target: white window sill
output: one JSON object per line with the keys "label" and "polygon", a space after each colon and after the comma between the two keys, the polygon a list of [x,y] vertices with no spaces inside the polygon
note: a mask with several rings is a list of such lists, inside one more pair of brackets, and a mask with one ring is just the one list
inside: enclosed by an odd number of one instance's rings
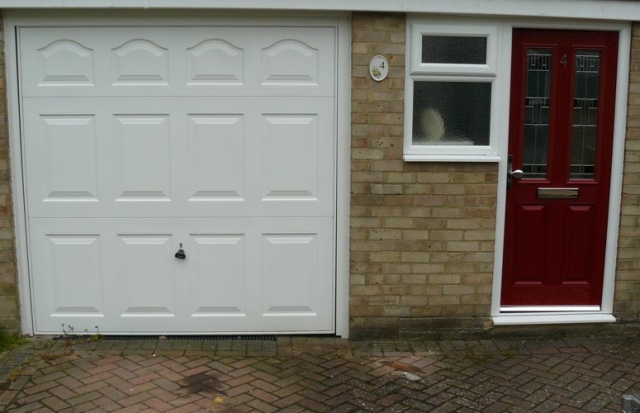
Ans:
{"label": "white window sill", "polygon": [[616,322],[616,318],[611,314],[598,313],[548,314],[503,314],[491,317],[495,326],[518,325],[531,325],[554,324],[567,324],[590,323],[612,323]]}
{"label": "white window sill", "polygon": [[472,154],[468,155],[456,154],[404,154],[404,161],[407,162],[498,162],[502,159],[496,154]]}

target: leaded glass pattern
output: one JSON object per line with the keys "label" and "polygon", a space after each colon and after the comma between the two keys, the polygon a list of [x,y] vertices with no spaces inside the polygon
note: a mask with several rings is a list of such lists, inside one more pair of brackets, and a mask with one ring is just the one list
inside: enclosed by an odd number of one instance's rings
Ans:
{"label": "leaded glass pattern", "polygon": [[552,51],[548,49],[527,49],[527,56],[524,135],[523,168],[524,178],[545,178],[547,174],[547,165],[549,134],[550,95],[552,70]]}
{"label": "leaded glass pattern", "polygon": [[595,171],[596,145],[599,90],[601,51],[577,50],[575,58],[575,90],[574,94],[570,178],[575,179],[593,179]]}

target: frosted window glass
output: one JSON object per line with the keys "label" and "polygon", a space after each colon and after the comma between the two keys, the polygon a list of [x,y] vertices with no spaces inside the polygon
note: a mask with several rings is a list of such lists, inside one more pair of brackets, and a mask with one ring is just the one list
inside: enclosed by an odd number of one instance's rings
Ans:
{"label": "frosted window glass", "polygon": [[489,145],[490,131],[491,83],[483,82],[423,82],[418,81],[414,83],[413,145]]}
{"label": "frosted window glass", "polygon": [[422,36],[422,63],[464,64],[486,64],[487,50],[487,37],[437,36]]}

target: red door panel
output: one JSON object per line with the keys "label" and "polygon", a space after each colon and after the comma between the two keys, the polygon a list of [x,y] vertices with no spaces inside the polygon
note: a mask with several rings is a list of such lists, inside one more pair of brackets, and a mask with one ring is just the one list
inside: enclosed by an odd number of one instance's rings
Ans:
{"label": "red door panel", "polygon": [[508,183],[501,306],[542,306],[597,305],[601,303],[608,210],[613,132],[618,34],[614,32],[546,30],[514,30],[509,141],[510,169],[523,171],[523,177],[510,177]]}
{"label": "red door panel", "polygon": [[526,248],[530,249],[531,253],[518,255],[518,259],[514,280],[516,285],[537,284],[543,284],[543,280],[539,276],[544,273],[547,263],[547,235],[546,230],[549,216],[547,205],[520,205],[517,211],[517,232],[528,234]]}
{"label": "red door panel", "polygon": [[568,205],[565,211],[565,217],[563,230],[566,235],[567,253],[567,258],[564,262],[565,267],[562,272],[563,276],[562,284],[579,283],[589,283],[590,269],[592,265],[587,258],[593,256],[593,244],[595,225],[595,209],[593,205]]}

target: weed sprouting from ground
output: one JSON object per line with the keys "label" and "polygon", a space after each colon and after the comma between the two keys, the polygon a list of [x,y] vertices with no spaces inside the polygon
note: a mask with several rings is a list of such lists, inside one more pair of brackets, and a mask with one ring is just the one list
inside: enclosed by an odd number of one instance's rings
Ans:
{"label": "weed sprouting from ground", "polygon": [[0,352],[10,350],[22,343],[22,339],[16,335],[9,333],[3,328],[0,325]]}

